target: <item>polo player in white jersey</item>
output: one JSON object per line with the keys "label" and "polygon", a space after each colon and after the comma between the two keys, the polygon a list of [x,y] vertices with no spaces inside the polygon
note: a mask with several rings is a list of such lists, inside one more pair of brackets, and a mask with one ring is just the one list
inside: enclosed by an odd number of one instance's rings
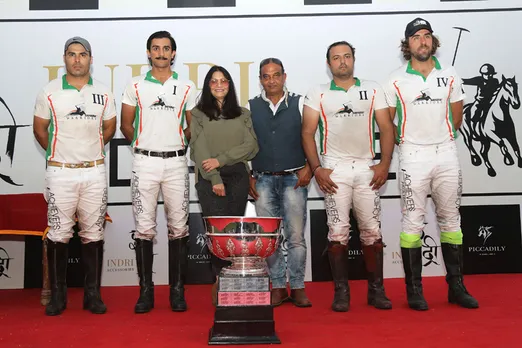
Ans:
{"label": "polo player in white jersey", "polygon": [[189,185],[187,160],[185,155],[188,144],[190,113],[195,104],[196,89],[193,82],[180,79],[177,73],[171,69],[176,53],[176,42],[168,32],[160,31],[151,35],[147,42],[147,53],[152,69],[143,75],[133,78],[123,94],[121,131],[130,142],[134,153],[131,183],[132,193],[133,211],[136,224],[135,245],[138,273],[140,280],[140,296],[135,307],[135,313],[147,313],[154,307],[154,287],[152,279],[153,257],[153,240],[156,235],[156,216],[158,193],[162,192],[167,220],[169,247],[169,267],[170,303],[172,311],[185,311],[187,307],[184,295],[184,286],[187,269]]}
{"label": "polo player in white jersey", "polygon": [[100,290],[103,255],[105,217],[107,208],[107,184],[104,147],[112,138],[115,132],[116,122],[115,102],[110,89],[92,78],[90,72],[92,61],[92,50],[88,41],[80,37],[74,37],[66,41],[64,51],[65,75],[50,82],[39,93],[35,105],[33,126],[36,139],[46,152],[47,167],[46,174],[46,198],[48,205],[48,247],[49,275],[51,286],[51,299],[46,308],[46,315],[60,315],[66,307],[67,299],[66,291],[67,253],[69,240],[73,235],[73,227],[78,219],[82,249],[82,259],[85,275],[84,309],[88,309],[93,313],[100,314],[105,313],[106,307],[101,299]]}
{"label": "polo player in white jersey", "polygon": [[438,39],[432,35],[433,31],[429,22],[421,18],[416,18],[407,25],[402,43],[402,50],[406,63],[392,73],[385,85],[386,93],[392,119],[397,115],[396,139],[399,146],[399,178],[402,202],[402,229],[400,241],[409,307],[415,310],[428,310],[428,305],[423,295],[421,278],[422,268],[422,246],[421,235],[424,227],[427,197],[430,192],[435,205],[438,224],[441,232],[441,247],[447,272],[446,280],[449,285],[448,301],[467,308],[478,308],[478,303],[467,291],[463,283],[462,254],[462,235],[459,209],[462,191],[462,175],[458,157],[456,143],[457,131],[462,122],[464,93],[461,79],[452,66],[442,64],[434,55],[440,44]]}
{"label": "polo player in white jersey", "polygon": [[[342,312],[349,310],[350,296],[348,281],[348,245],[350,229],[350,211],[353,207],[358,224],[368,275],[368,304],[380,309],[390,309],[392,304],[385,294],[383,283],[383,244],[380,226],[380,212],[381,208],[379,188],[386,183],[393,150],[393,128],[383,90],[380,85],[372,81],[359,79],[353,76],[355,57],[355,50],[348,42],[343,41],[334,43],[328,47],[326,57],[333,79],[330,83],[314,87],[307,94],[305,99],[302,132],[303,148],[320,188],[325,194],[325,202],[329,228],[328,239],[328,253],[335,289],[332,310]],[[375,152],[375,128],[377,124],[380,132],[381,158],[379,164],[374,164]],[[320,130],[322,165],[317,152],[315,134],[318,126]]]}

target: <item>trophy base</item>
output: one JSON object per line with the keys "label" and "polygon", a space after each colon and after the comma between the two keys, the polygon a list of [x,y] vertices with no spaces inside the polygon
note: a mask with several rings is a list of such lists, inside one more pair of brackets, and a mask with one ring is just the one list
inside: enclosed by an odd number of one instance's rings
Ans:
{"label": "trophy base", "polygon": [[242,275],[229,275],[224,269],[220,272],[217,303],[215,312],[214,323],[209,333],[208,345],[241,344],[272,344],[281,343],[275,332],[275,325],[271,301],[269,279],[267,275],[262,276]]}
{"label": "trophy base", "polygon": [[211,345],[221,345],[260,344],[280,344],[281,342],[275,333],[275,323],[273,319],[273,308],[269,306],[224,307],[218,307],[216,309],[214,324],[210,330],[208,344]]}

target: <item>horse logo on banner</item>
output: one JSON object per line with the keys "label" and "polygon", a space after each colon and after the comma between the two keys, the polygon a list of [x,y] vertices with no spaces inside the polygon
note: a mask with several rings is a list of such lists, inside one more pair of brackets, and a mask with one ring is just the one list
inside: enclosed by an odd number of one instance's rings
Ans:
{"label": "horse logo on banner", "polygon": [[[506,141],[510,145],[517,159],[517,166],[522,169],[522,160],[514,123],[511,114],[511,109],[517,110],[520,106],[520,100],[518,92],[518,84],[515,77],[507,78],[503,75],[500,81],[495,77],[496,73],[495,69],[491,64],[487,63],[480,68],[480,76],[462,80],[464,84],[478,87],[474,102],[464,105],[463,121],[460,131],[471,156],[471,161],[474,166],[485,165],[489,176],[494,178],[497,174],[489,159],[489,151],[492,143],[498,146],[503,157],[504,164],[509,166],[514,164],[514,160],[507,146]],[[480,156],[475,149],[474,141],[480,143]]]}
{"label": "horse logo on banner", "polygon": [[[492,143],[498,146],[503,157],[504,164],[509,166],[514,164],[514,160],[505,142],[509,143],[517,159],[517,166],[522,169],[522,159],[517,139],[515,126],[510,111],[520,109],[520,100],[518,92],[518,85],[515,76],[508,78],[502,75],[501,81],[494,76],[498,74],[491,63],[484,63],[479,70],[480,75],[472,78],[463,79],[463,84],[477,87],[477,91],[473,102],[465,105],[463,111],[463,121],[459,130],[470,153],[471,161],[474,166],[480,166],[483,162],[490,177],[495,177],[497,173],[489,159],[489,151]],[[452,27],[460,32],[459,33],[452,64],[455,65],[456,58],[462,35],[471,31],[462,27]],[[476,151],[474,142],[480,143],[480,154]]]}
{"label": "horse logo on banner", "polygon": [[201,247],[200,253],[203,253],[203,251],[207,245],[206,242],[206,235],[203,233],[199,233],[196,238],[196,244]]}

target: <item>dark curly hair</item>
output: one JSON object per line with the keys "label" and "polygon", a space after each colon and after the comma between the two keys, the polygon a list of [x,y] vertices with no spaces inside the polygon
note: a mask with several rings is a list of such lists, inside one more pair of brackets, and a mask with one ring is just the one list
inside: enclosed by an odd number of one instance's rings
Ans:
{"label": "dark curly hair", "polygon": [[[407,61],[411,60],[411,56],[412,57],[409,45],[409,40],[407,39],[403,39],[400,46],[404,59]],[[440,42],[438,38],[436,36],[432,36],[432,48],[431,55],[434,56],[437,50],[440,46]]]}

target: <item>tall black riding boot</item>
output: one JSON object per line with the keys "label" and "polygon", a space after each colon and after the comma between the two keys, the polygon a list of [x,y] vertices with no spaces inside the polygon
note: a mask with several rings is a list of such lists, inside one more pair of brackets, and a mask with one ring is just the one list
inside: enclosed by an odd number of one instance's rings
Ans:
{"label": "tall black riding boot", "polygon": [[170,303],[172,311],[182,312],[187,310],[187,304],[184,295],[184,285],[186,280],[186,276],[188,264],[187,255],[188,257],[188,248],[189,236],[176,239],[169,241],[169,273],[170,295]]}
{"label": "tall black riding boot", "polygon": [[403,266],[405,274],[405,278],[408,304],[410,308],[419,311],[423,311],[428,310],[428,305],[423,295],[422,280],[422,259],[421,257],[422,247],[416,248],[401,248]]}
{"label": "tall black riding boot", "polygon": [[135,239],[135,245],[136,257],[140,288],[140,296],[135,306],[134,313],[146,313],[154,308],[154,285],[152,279],[153,257],[153,242],[149,240]]}
{"label": "tall black riding boot", "polygon": [[368,297],[367,295],[368,304],[373,306],[378,309],[391,309],[392,305],[391,301],[386,296],[383,284],[383,251],[384,245],[380,239],[373,244],[368,246],[363,246],[363,254],[368,274]]}
{"label": "tall black riding boot", "polygon": [[82,244],[82,261],[85,275],[84,288],[84,294],[83,309],[87,309],[95,314],[104,314],[107,309],[101,298],[100,290],[101,282],[101,277],[103,261],[103,251],[104,241],[98,241],[85,244]]}
{"label": "tall black riding boot", "polygon": [[328,242],[328,254],[331,271],[334,283],[334,299],[331,307],[333,311],[340,312],[345,312],[349,310],[350,304],[350,291],[348,281],[348,246],[337,242]]}
{"label": "tall black riding boot", "polygon": [[49,316],[53,316],[61,314],[66,309],[67,297],[67,287],[66,278],[68,258],[68,244],[56,242],[47,239],[47,251],[49,272],[49,276],[51,291],[51,298],[45,309],[45,314]]}
{"label": "tall black riding boot", "polygon": [[447,272],[446,279],[449,286],[448,293],[448,301],[451,303],[457,304],[465,308],[475,309],[479,307],[478,301],[469,294],[463,283],[463,254],[462,245],[458,245],[445,243],[441,243],[442,252]]}

